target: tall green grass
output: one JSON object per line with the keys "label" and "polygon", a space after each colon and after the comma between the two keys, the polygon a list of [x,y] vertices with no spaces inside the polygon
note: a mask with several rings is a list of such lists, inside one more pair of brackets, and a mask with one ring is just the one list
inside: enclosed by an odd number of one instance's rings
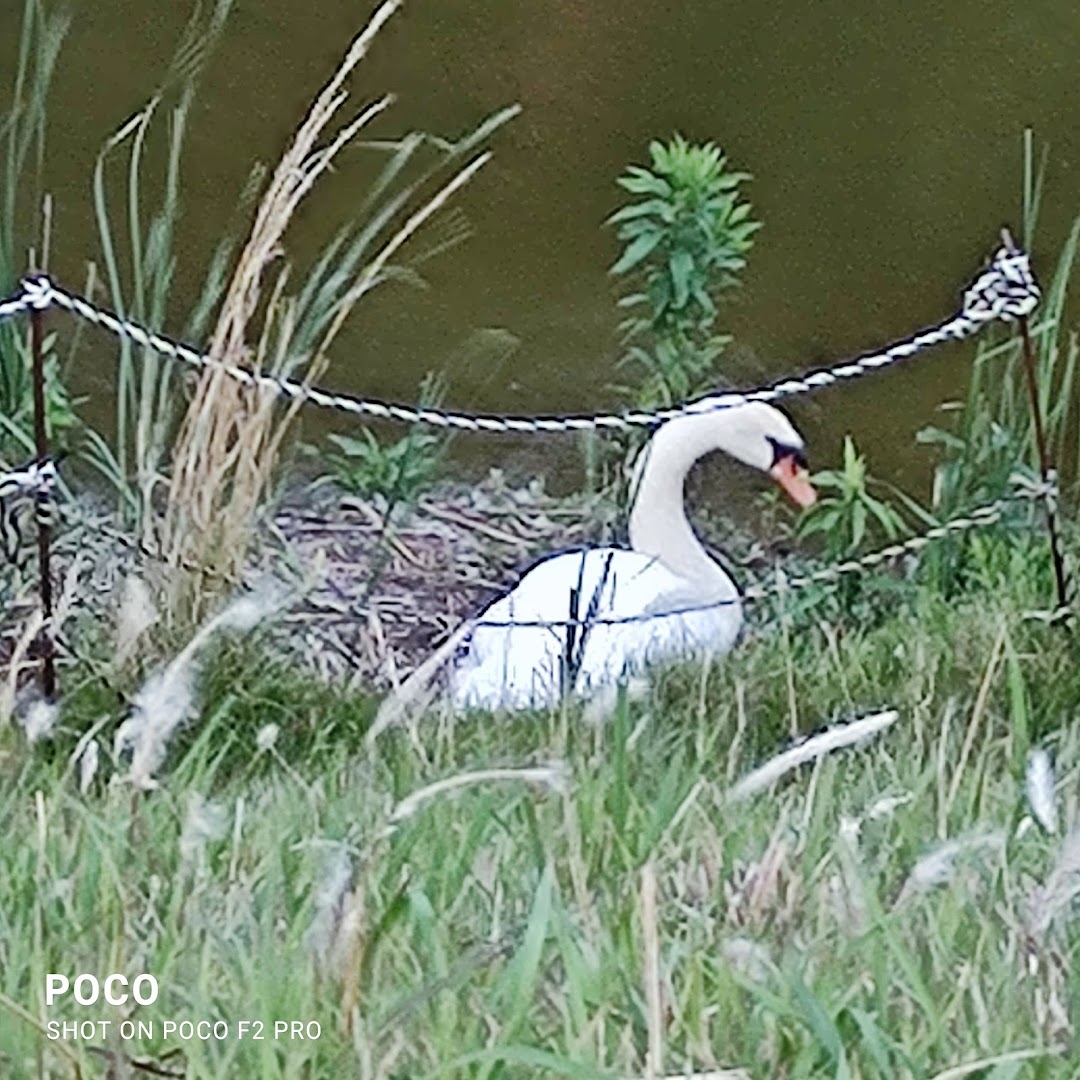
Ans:
{"label": "tall green grass", "polygon": [[[31,747],[8,735],[0,759],[0,822],[11,841],[0,848],[0,1066],[11,1078],[101,1075],[100,1048],[187,1069],[187,1077],[633,1077],[647,1075],[646,1048],[660,1049],[654,1076],[741,1066],[753,1077],[1071,1077],[1077,927],[1062,896],[1077,887],[1074,785],[1080,775],[1080,689],[1070,640],[1018,614],[1037,602],[1041,581],[1020,575],[995,592],[950,605],[927,591],[876,630],[803,626],[797,635],[763,634],[718,669],[676,669],[644,701],[621,705],[609,724],[588,726],[575,711],[496,722],[436,715],[364,749],[369,703],[318,689],[265,658],[258,642],[226,648],[204,680],[197,719],[173,748],[156,791],[137,795],[108,762],[109,725],[99,729],[103,764],[83,794],[69,756],[92,717],[118,714],[90,679],[68,699],[57,739]],[[803,732],[885,707],[899,710],[896,726],[863,749],[843,751],[791,775],[752,801],[728,802],[732,781],[775,751],[792,721]],[[46,972],[154,973],[162,995],[150,1008],[43,1006]],[[40,1030],[50,1019],[152,1019],[158,1035],[136,1044],[52,1042]],[[1024,796],[1024,764],[1036,742],[1055,756],[1061,833],[1048,835],[1031,822]],[[410,803],[409,793],[473,770],[564,761],[567,784],[478,779]],[[318,1020],[323,1033],[316,1043],[236,1038],[241,1020]],[[160,1038],[162,1020],[226,1020],[229,1039],[181,1044]],[[1049,926],[1035,918],[1050,892],[1059,899]]]}
{"label": "tall green grass", "polygon": [[[181,169],[190,113],[204,68],[223,31],[232,0],[217,0],[207,11],[196,5],[158,90],[145,106],[106,140],[95,165],[92,186],[101,257],[90,281],[99,277],[106,285],[111,306],[121,315],[155,328],[169,327],[175,317],[175,233],[182,210]],[[140,528],[168,469],[168,456],[183,398],[175,364],[121,337],[118,343],[113,437],[107,439],[94,429],[87,432],[89,459],[114,488],[125,521]],[[236,245],[236,236],[226,235],[210,263],[200,298],[182,333],[191,340],[200,340],[206,332],[212,307],[224,287],[225,266]],[[120,155],[126,155],[120,184],[110,180],[110,164]]]}
{"label": "tall green grass", "polygon": [[[620,703],[607,724],[590,727],[575,710],[508,720],[434,713],[365,747],[372,702],[320,686],[276,658],[264,638],[218,649],[150,790],[137,790],[111,742],[157,661],[125,669],[101,624],[73,626],[85,656],[66,670],[58,726],[32,740],[26,728],[0,728],[0,1076],[26,1078],[144,1074],[149,1066],[204,1077],[508,1078],[546,1076],[624,1078],[742,1067],[752,1077],[1073,1077],[1079,937],[1071,906],[1080,888],[1075,790],[1080,764],[1075,642],[1025,615],[1045,605],[1049,576],[1026,531],[985,541],[967,589],[949,600],[927,581],[908,581],[863,624],[810,606],[758,622],[740,652],[711,671],[688,665],[663,675],[645,700]],[[106,146],[96,176],[105,276],[117,308],[159,326],[167,317],[184,127],[201,49],[192,44],[178,58],[162,195],[147,212],[146,145],[164,96]],[[508,110],[453,144],[415,135],[371,148],[387,155],[363,221],[344,227],[286,307],[292,363],[318,347],[394,222],[447,160],[456,165],[512,113]],[[1031,451],[1013,343],[984,350],[938,507],[975,502]],[[168,451],[172,393],[165,370],[130,351],[121,353],[117,440],[100,459],[114,474],[132,515],[143,512]],[[730,801],[731,785],[791,736],[887,707],[899,711],[895,727],[870,745],[818,761],[749,802]],[[1055,454],[1068,461],[1076,339],[1061,322],[1078,233],[1073,229],[1035,329]],[[162,993],[151,1008],[44,1006],[46,973],[153,973]],[[1024,796],[1026,762],[1036,746],[1053,752],[1058,780],[1058,832],[1033,824]],[[129,1018],[154,1022],[155,1036],[138,1042],[49,1040],[49,1021]],[[322,1037],[306,1041],[238,1038],[240,1021],[317,1021]],[[227,1040],[165,1041],[163,1021],[225,1020]],[[107,182],[109,160],[126,150],[123,245]],[[6,144],[23,177],[44,112]],[[993,372],[992,425],[974,406]],[[203,43],[227,7],[221,3],[190,39]],[[1039,202],[1029,148],[1026,206]],[[25,45],[25,72],[36,71],[38,48]],[[209,291],[194,318],[213,316]],[[408,278],[416,263],[384,275]]]}
{"label": "tall green grass", "polygon": [[[978,345],[966,400],[955,424],[948,428],[927,428],[921,439],[942,445],[945,457],[935,477],[933,508],[945,515],[999,498],[1010,489],[1009,477],[1020,466],[1032,471],[1037,461],[1033,420],[1025,381],[1023,352],[1019,336],[1009,328],[989,333]],[[1079,210],[1049,273],[1042,278],[1043,300],[1032,318],[1039,401],[1051,456],[1067,484],[1080,479],[1080,413],[1077,403],[1077,377],[1080,366],[1080,337],[1067,321],[1069,287],[1080,241],[1080,214]],[[1030,253],[1035,243],[1037,220],[1048,164],[1047,154],[1036,168],[1031,131],[1024,136],[1022,204],[1024,247]]]}
{"label": "tall green grass", "polygon": [[[41,0],[24,0],[9,108],[0,121],[0,296],[13,294],[21,277],[30,269],[42,269],[48,255],[43,212],[42,170],[47,124],[47,102],[49,90],[69,21],[67,17],[47,12]],[[0,322],[0,457],[20,458],[32,452],[30,360],[18,319]],[[59,378],[58,362],[50,339],[47,366],[48,402],[54,428],[72,425],[71,407]],[[36,248],[37,267],[27,266],[27,256]]]}

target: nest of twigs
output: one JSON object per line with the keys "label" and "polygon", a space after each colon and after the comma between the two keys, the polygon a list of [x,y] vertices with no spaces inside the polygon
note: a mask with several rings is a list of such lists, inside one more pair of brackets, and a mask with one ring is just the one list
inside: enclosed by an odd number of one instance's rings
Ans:
{"label": "nest of twigs", "polygon": [[590,544],[610,530],[611,509],[598,499],[550,497],[538,482],[523,488],[508,486],[497,471],[476,487],[444,486],[407,507],[390,507],[384,499],[342,498],[325,510],[286,506],[274,517],[273,531],[283,552],[313,573],[315,582],[286,619],[287,641],[329,677],[347,676],[350,682],[377,687],[393,686],[428,656],[461,623],[510,586],[531,563],[548,552]]}
{"label": "nest of twigs", "polygon": [[[268,571],[299,585],[288,611],[269,635],[276,648],[314,668],[325,678],[375,688],[390,687],[422,661],[462,621],[515,581],[525,567],[547,552],[589,544],[611,532],[612,507],[600,498],[548,496],[540,482],[513,488],[497,470],[475,486],[443,485],[408,505],[341,495],[316,499],[303,491],[287,499],[262,530],[248,566],[252,579]],[[120,528],[114,517],[86,500],[63,506],[53,540],[54,594],[69,580],[71,596],[61,597],[67,612],[78,611],[83,626],[89,623],[111,632],[122,579],[131,573],[143,577],[163,604],[168,576],[177,572]],[[32,522],[27,522],[16,558],[0,568],[0,663],[10,663],[24,629],[38,608],[37,567]],[[64,620],[57,645],[61,665],[77,657],[72,620]],[[16,677],[20,687],[33,678],[36,658],[24,649]]]}

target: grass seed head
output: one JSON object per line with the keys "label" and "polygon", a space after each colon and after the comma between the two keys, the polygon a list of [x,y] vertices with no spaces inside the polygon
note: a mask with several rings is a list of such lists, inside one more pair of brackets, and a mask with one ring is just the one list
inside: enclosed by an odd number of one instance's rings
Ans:
{"label": "grass seed head", "polygon": [[328,967],[338,938],[354,873],[353,861],[345,845],[335,844],[326,859],[316,887],[313,918],[304,940],[317,965]]}
{"label": "grass seed head", "polygon": [[143,579],[134,574],[124,577],[120,591],[120,599],[116,615],[114,665],[120,667],[130,658],[143,634],[158,622],[159,616],[154,604],[148,587]]}
{"label": "grass seed head", "polygon": [[179,849],[182,861],[190,864],[199,858],[207,843],[221,839],[227,833],[227,810],[221,804],[207,801],[199,793],[192,793],[189,797],[184,823],[179,841]]}
{"label": "grass seed head", "polygon": [[953,882],[961,860],[967,855],[973,856],[986,852],[1001,852],[1005,845],[1005,833],[1001,830],[989,830],[960,837],[943,843],[916,862],[903,886],[897,901],[897,907],[916,896]]}
{"label": "grass seed head", "polygon": [[18,718],[28,741],[32,745],[41,741],[47,740],[52,737],[59,715],[59,706],[36,696],[29,704]]}
{"label": "grass seed head", "polygon": [[79,792],[84,795],[88,792],[98,769],[100,749],[98,739],[91,739],[86,745],[79,757],[78,763],[79,773]]}

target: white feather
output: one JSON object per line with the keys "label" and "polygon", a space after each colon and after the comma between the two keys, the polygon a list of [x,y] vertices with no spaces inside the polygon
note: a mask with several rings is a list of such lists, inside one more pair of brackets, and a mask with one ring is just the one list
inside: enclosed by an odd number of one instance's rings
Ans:
{"label": "white feather", "polygon": [[808,739],[774,757],[741,779],[728,793],[728,801],[739,801],[766,789],[782,776],[801,765],[815,760],[834,750],[854,745],[890,727],[898,717],[896,710],[888,710],[839,726]]}
{"label": "white feather", "polygon": [[1026,794],[1034,817],[1048,834],[1055,835],[1058,830],[1058,818],[1055,794],[1055,783],[1053,769],[1050,758],[1045,750],[1038,748],[1029,753],[1026,775]]}
{"label": "white feather", "polygon": [[97,739],[91,738],[79,756],[79,789],[81,794],[85,795],[93,781],[97,771],[99,759],[99,744]]}

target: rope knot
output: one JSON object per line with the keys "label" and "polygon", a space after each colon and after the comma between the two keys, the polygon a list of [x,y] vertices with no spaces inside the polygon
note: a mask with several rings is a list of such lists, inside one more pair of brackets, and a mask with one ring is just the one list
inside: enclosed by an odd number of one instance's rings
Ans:
{"label": "rope knot", "polygon": [[22,285],[23,295],[28,307],[37,310],[44,310],[51,306],[54,298],[54,291],[52,283],[48,276],[43,273],[28,275],[22,279]]}
{"label": "rope knot", "polygon": [[53,493],[57,479],[57,473],[54,461],[50,457],[39,461],[33,461],[21,470],[14,470],[0,473],[0,498],[14,494],[43,495],[48,496]]}
{"label": "rope knot", "polygon": [[1018,472],[1011,475],[1008,482],[1014,486],[1016,498],[1037,501],[1044,500],[1055,511],[1059,492],[1056,470],[1050,469],[1045,480],[1035,478]]}
{"label": "rope knot", "polygon": [[[51,524],[55,514],[55,503],[54,492],[57,480],[56,465],[50,457],[41,460],[32,462],[23,469],[0,473],[0,551],[10,562],[15,559],[21,540],[17,516],[17,502],[20,497],[31,497],[34,501],[35,515],[42,524]],[[7,498],[11,500],[10,505],[6,503]]]}
{"label": "rope knot", "polygon": [[1003,320],[1012,321],[1030,314],[1040,303],[1041,292],[1032,274],[1028,254],[1017,248],[1004,244],[996,253],[989,268],[965,291],[963,302],[963,315],[977,321]]}

